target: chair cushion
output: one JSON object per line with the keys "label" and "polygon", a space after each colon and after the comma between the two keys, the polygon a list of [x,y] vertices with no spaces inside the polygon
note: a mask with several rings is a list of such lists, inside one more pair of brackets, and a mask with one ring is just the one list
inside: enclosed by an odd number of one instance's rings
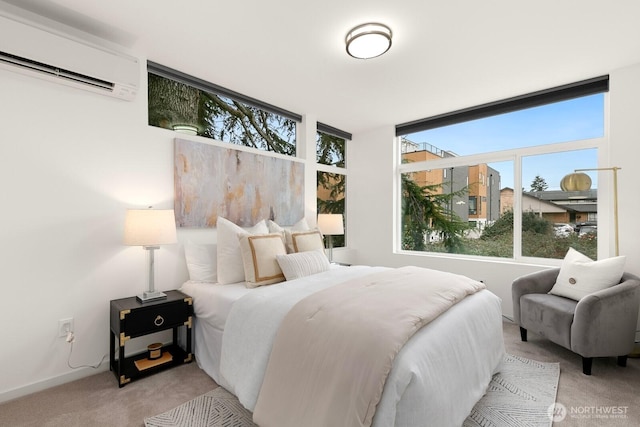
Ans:
{"label": "chair cushion", "polygon": [[548,294],[526,294],[521,297],[520,304],[521,326],[526,329],[542,336],[568,349],[571,349],[571,328],[577,301],[566,298]]}

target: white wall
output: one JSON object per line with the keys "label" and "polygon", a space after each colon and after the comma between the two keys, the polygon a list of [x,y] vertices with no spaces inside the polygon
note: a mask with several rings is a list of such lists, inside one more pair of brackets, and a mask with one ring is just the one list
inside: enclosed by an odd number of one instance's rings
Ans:
{"label": "white wall", "polygon": [[[97,372],[87,368],[72,370],[67,367],[69,344],[58,336],[58,320],[73,317],[76,340],[71,365],[96,365],[108,351],[109,300],[137,295],[147,288],[148,260],[146,251],[139,247],[128,247],[121,244],[125,209],[145,207],[173,208],[174,186],[173,138],[186,136],[147,125],[146,67],[141,68],[141,89],[134,102],[129,102],[72,88],[0,69],[0,115],[2,122],[0,133],[0,181],[3,185],[2,219],[0,223],[2,294],[0,298],[0,343],[0,402]],[[183,244],[162,247],[156,254],[156,290],[177,289],[187,278]],[[305,179],[305,216],[310,224],[315,225],[316,198],[315,177],[315,117],[306,115],[300,128],[301,158],[309,159]],[[178,241],[215,242],[215,229],[178,229]],[[108,360],[98,370],[108,370]],[[143,348],[147,343],[138,343],[136,347]]]}
{"label": "white wall", "polygon": [[[510,318],[513,314],[510,286],[514,278],[548,267],[543,265],[528,265],[509,262],[501,262],[453,258],[445,256],[411,255],[394,253],[394,209],[396,197],[392,179],[397,162],[394,149],[395,126],[389,126],[356,135],[348,146],[349,181],[347,185],[349,214],[349,245],[353,253],[352,261],[363,264],[396,266],[415,265],[455,272],[485,281],[489,289],[503,299],[503,313]],[[637,160],[640,156],[640,121],[637,116],[640,109],[640,64],[610,72],[610,164],[600,166],[619,166],[619,193],[620,253],[627,256],[626,270],[640,275],[640,240],[636,237],[638,226],[636,217],[640,209],[637,184],[640,180],[640,169],[637,165]],[[612,216],[603,211],[601,217],[605,222]]]}
{"label": "white wall", "polygon": [[[0,81],[2,129],[0,133],[0,180],[3,184],[2,220],[0,224],[2,273],[2,297],[0,301],[0,318],[3,324],[2,335],[0,397],[4,400],[21,393],[18,388],[37,389],[39,383],[71,372],[66,363],[69,347],[65,340],[57,337],[57,319],[74,317],[76,341],[72,364],[96,364],[107,351],[109,300],[132,295],[144,289],[146,278],[146,255],[140,247],[124,247],[121,243],[125,208],[149,205],[171,209],[173,196],[172,133],[146,126],[146,94],[140,93],[135,102],[127,102],[0,70]],[[186,267],[175,261],[179,250],[177,246],[157,252],[157,287],[164,289],[175,288],[185,276]]]}
{"label": "white wall", "polygon": [[[146,288],[146,253],[139,247],[124,247],[121,242],[125,209],[133,207],[173,207],[173,132],[147,126],[147,102],[144,88],[131,103],[0,70],[0,115],[2,122],[0,133],[0,178],[3,202],[0,225],[2,294],[0,301],[1,340],[0,363],[0,402],[94,372],[90,369],[70,370],[66,363],[70,345],[57,336],[57,319],[74,317],[76,337],[72,365],[95,364],[108,352],[109,300],[134,295]],[[537,266],[393,254],[393,143],[394,129],[390,126],[355,135],[348,145],[348,223],[350,251],[336,251],[336,260],[346,253],[356,263],[395,266],[412,264],[458,272],[481,279],[504,300],[505,314],[511,315],[510,284],[514,277],[542,268]],[[623,168],[620,174],[622,253],[628,255],[628,270],[640,274],[640,244],[634,236],[640,201],[636,193],[639,123],[636,116],[640,108],[640,65],[611,73],[611,162]],[[187,276],[181,245],[163,247],[156,255],[156,287],[161,290],[178,288]],[[179,230],[179,240],[214,241],[214,230]],[[315,204],[315,184],[307,181],[307,204]],[[306,206],[307,220],[315,222],[315,206]],[[313,159],[313,141],[307,141],[306,158]],[[141,70],[141,88],[146,87],[146,73]],[[307,116],[307,121],[312,128],[315,117]],[[304,131],[309,139],[316,133]]]}

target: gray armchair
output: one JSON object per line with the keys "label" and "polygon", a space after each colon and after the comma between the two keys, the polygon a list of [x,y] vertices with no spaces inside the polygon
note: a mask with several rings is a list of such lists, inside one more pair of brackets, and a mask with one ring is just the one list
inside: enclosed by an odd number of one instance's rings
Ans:
{"label": "gray armchair", "polygon": [[512,294],[515,323],[519,325],[522,341],[527,341],[527,330],[531,331],[582,356],[584,374],[591,375],[592,358],[618,356],[618,365],[626,366],[627,356],[633,349],[636,328],[640,306],[640,278],[625,272],[619,284],[586,296],[579,301],[549,294],[561,269],[555,268],[534,273],[518,278],[512,283]]}

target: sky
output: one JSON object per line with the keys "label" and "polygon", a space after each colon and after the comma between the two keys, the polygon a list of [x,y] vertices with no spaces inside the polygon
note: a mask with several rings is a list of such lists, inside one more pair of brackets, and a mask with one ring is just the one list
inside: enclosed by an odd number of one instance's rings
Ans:
{"label": "sky", "polygon": [[[589,96],[510,113],[462,123],[407,135],[408,140],[419,143],[426,142],[444,150],[451,151],[461,156],[517,148],[595,138],[604,136],[604,93]],[[536,175],[543,177],[548,185],[548,190],[559,190],[562,177],[578,168],[597,168],[597,150],[591,149],[523,158],[523,187],[528,191]],[[513,187],[513,162],[489,163],[489,166],[499,171],[501,176],[501,187]],[[594,183],[592,189],[597,187],[597,172],[587,172]]]}

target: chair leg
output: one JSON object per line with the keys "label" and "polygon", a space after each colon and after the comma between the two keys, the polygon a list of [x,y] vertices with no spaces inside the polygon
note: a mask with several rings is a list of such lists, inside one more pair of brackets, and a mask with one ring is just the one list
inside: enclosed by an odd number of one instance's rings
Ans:
{"label": "chair leg", "polygon": [[582,357],[583,365],[583,373],[586,375],[591,375],[591,370],[592,366],[593,358]]}
{"label": "chair leg", "polygon": [[525,328],[521,327],[520,326],[520,331],[521,339],[523,342],[527,342],[527,330]]}
{"label": "chair leg", "polygon": [[625,367],[627,366],[627,358],[628,356],[624,355],[626,356],[618,356],[617,361],[618,366]]}

